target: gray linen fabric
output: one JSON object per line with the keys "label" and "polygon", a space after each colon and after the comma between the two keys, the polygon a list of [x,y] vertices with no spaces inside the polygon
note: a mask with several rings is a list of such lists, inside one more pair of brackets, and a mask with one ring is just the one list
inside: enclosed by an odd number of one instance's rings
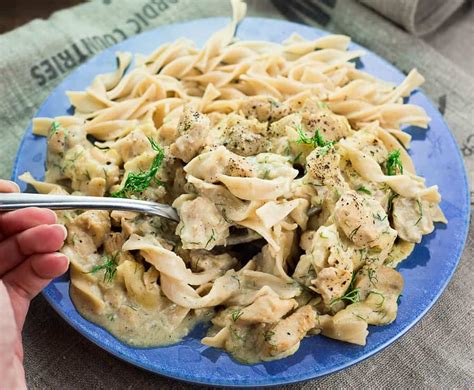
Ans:
{"label": "gray linen fabric", "polygon": [[410,32],[416,35],[423,35],[432,32],[437,28],[457,10],[465,0],[402,0],[398,1],[386,0],[359,0],[396,23],[402,26]]}
{"label": "gray linen fabric", "polygon": [[[21,28],[0,36],[0,89],[2,93],[0,104],[1,143],[0,148],[0,177],[9,177],[16,149],[26,127],[43,100],[67,73],[102,49],[138,32],[178,21],[220,15],[231,15],[227,1],[219,0],[105,0],[90,2],[55,14],[46,21],[36,20]],[[289,389],[344,388],[470,388],[474,382],[472,310],[474,299],[472,286],[474,239],[471,233],[462,261],[450,285],[431,311],[404,337],[374,357],[343,371],[318,380],[285,387]],[[454,133],[463,152],[470,178],[474,176],[474,136],[473,129],[474,81],[471,77],[422,41],[408,34],[373,11],[352,0],[307,1],[306,5],[320,11],[318,20],[326,29],[350,35],[358,42],[386,58],[404,71],[416,66],[428,80],[424,89],[439,106]],[[48,388],[160,388],[183,389],[191,386],[142,371],[112,357],[75,332],[51,309],[41,296],[33,301],[24,329],[25,367],[29,387],[33,389]],[[314,20],[291,10],[280,15],[277,1],[249,0],[249,15],[297,19],[313,25]],[[468,38],[465,44],[468,52],[470,43]]]}

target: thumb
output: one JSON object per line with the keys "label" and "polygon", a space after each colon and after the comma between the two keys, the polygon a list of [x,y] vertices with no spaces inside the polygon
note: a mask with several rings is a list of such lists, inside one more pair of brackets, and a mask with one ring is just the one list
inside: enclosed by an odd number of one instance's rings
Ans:
{"label": "thumb", "polygon": [[0,279],[0,371],[2,374],[2,381],[0,385],[0,389],[26,389],[26,385],[24,371],[16,352],[19,334],[15,320],[10,298],[4,283]]}

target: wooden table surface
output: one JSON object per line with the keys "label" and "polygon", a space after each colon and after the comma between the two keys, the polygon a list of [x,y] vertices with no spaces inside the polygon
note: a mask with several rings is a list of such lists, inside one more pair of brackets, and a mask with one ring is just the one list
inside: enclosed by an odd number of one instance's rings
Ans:
{"label": "wooden table surface", "polygon": [[16,0],[12,1],[4,0],[0,0],[0,34],[9,31],[26,23],[33,19],[40,18],[46,19],[48,17],[55,11],[73,6],[85,2],[85,0]]}

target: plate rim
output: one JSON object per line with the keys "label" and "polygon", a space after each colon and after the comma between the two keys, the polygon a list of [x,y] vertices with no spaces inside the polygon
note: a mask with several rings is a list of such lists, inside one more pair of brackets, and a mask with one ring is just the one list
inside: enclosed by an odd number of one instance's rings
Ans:
{"label": "plate rim", "polygon": [[[334,368],[323,369],[320,373],[298,374],[273,381],[269,375],[265,377],[257,383],[250,383],[247,379],[239,380],[232,379],[228,380],[203,380],[188,376],[184,371],[180,376],[167,372],[159,371],[145,363],[139,362],[104,344],[100,344],[92,337],[86,333],[61,309],[59,304],[48,294],[48,287],[41,293],[61,318],[67,322],[76,332],[115,357],[141,369],[170,378],[194,384],[234,387],[258,387],[284,385],[306,381],[323,377],[337,372],[359,363],[373,356],[387,347],[403,336],[420,321],[439,299],[452,279],[454,274],[458,267],[464,250],[469,231],[469,226],[471,211],[469,186],[467,178],[467,173],[461,151],[453,134],[443,115],[438,110],[431,99],[422,88],[415,89],[424,96],[427,102],[438,114],[443,124],[448,130],[447,134],[456,151],[455,155],[457,162],[461,165],[463,189],[466,193],[465,200],[465,209],[466,213],[462,215],[464,234],[454,256],[456,260],[445,281],[437,293],[424,309],[403,329],[395,335],[379,345],[374,349],[361,356]],[[139,39],[167,27],[181,28],[192,23],[210,21],[230,21],[229,17],[210,17],[189,20],[180,22],[165,24],[129,37],[111,46],[89,58],[60,81],[42,102],[31,119],[36,117],[43,107],[58,94],[63,83],[73,78],[80,69],[87,66],[98,57],[116,52],[116,47],[130,40]],[[245,17],[245,20],[279,23],[301,27],[326,35],[332,33],[321,28],[281,19],[258,17]],[[12,169],[11,179],[15,181],[18,176],[18,165],[26,142],[31,120],[30,120],[17,150]],[[383,57],[355,41],[351,38],[351,43],[365,50],[382,62],[394,72],[404,74],[399,69]]]}

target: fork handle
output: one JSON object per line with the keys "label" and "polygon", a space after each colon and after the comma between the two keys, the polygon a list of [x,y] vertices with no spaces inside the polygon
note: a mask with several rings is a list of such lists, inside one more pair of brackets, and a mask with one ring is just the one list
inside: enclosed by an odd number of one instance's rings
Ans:
{"label": "fork handle", "polygon": [[146,201],[130,199],[86,196],[60,195],[25,193],[0,193],[0,211],[9,211],[29,207],[33,207],[48,208],[54,210],[89,209],[98,210],[117,210],[138,212],[155,215],[167,218],[175,221],[179,221],[178,215],[175,209],[170,206],[162,204]]}

